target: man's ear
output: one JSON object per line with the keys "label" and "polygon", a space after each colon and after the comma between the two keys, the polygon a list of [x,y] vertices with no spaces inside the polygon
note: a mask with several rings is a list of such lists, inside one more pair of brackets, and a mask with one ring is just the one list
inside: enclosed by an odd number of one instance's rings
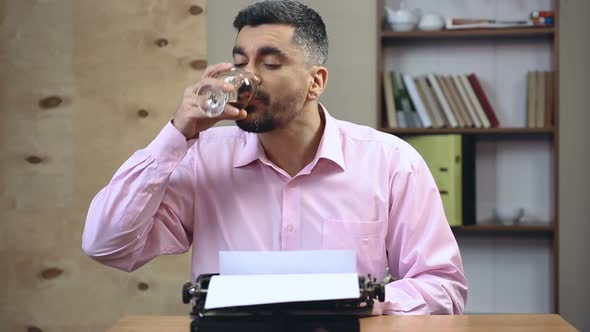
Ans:
{"label": "man's ear", "polygon": [[308,92],[307,99],[308,101],[315,100],[319,99],[319,98],[325,89],[327,84],[328,78],[328,70],[323,66],[311,66],[310,70],[312,81]]}

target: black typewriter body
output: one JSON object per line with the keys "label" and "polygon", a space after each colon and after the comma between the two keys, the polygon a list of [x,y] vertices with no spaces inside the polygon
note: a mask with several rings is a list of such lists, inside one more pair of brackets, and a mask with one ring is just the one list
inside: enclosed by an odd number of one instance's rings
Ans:
{"label": "black typewriter body", "polygon": [[182,292],[183,302],[192,304],[190,331],[195,332],[265,332],[269,331],[326,332],[360,332],[360,318],[371,316],[374,300],[384,301],[384,284],[377,283],[369,277],[359,277],[360,298],[349,299],[281,303],[213,309],[204,309],[209,281],[214,274],[203,274],[198,277],[195,283],[186,283],[183,287]]}

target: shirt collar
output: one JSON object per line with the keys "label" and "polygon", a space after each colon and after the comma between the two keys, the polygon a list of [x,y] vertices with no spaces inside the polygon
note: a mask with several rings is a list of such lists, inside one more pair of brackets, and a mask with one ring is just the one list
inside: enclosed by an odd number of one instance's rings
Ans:
{"label": "shirt collar", "polygon": [[325,120],[325,125],[323,134],[316,154],[316,158],[314,158],[314,162],[316,162],[320,159],[326,159],[331,161],[338,165],[343,170],[345,170],[345,166],[342,143],[340,137],[340,129],[336,119],[331,116],[322,104],[320,104],[321,109],[323,112]]}
{"label": "shirt collar", "polygon": [[[324,131],[315,157],[311,164],[317,163],[321,159],[326,159],[332,161],[343,170],[345,169],[341,140],[340,139],[340,131],[337,122],[327,111],[321,103],[319,105],[324,115],[325,121]],[[234,167],[241,167],[249,164],[257,160],[266,159],[263,148],[256,134],[244,132],[245,143],[242,149],[238,151],[234,160]]]}

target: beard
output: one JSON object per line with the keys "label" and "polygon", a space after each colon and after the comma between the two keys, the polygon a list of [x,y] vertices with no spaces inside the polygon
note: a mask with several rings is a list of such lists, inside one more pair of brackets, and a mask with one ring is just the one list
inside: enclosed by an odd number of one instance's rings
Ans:
{"label": "beard", "polygon": [[244,131],[254,133],[264,133],[269,132],[288,123],[298,115],[303,105],[300,101],[297,94],[293,94],[284,98],[279,102],[273,102],[268,93],[259,90],[255,98],[245,109],[247,113],[247,118],[240,120],[236,120],[237,126]]}

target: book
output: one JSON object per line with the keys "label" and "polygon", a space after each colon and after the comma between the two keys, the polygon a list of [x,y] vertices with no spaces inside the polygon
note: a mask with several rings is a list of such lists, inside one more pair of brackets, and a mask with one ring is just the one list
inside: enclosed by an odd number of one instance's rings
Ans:
{"label": "book", "polygon": [[428,80],[433,89],[439,103],[444,112],[445,117],[450,127],[455,128],[459,127],[457,120],[454,115],[438,81],[433,73],[427,74]]}
{"label": "book", "polygon": [[408,89],[404,82],[403,74],[399,72],[395,72],[394,78],[395,76],[394,82],[396,90],[399,91],[400,99],[400,105],[399,109],[404,113],[403,116],[406,120],[407,128],[423,128],[423,125],[416,111],[415,106],[409,94]]}
{"label": "book", "polygon": [[484,111],[479,100],[476,95],[471,84],[470,83],[466,75],[460,75],[461,80],[469,98],[475,110],[479,120],[482,124],[482,128],[490,128],[491,124]]}
{"label": "book", "polygon": [[422,86],[418,78],[413,78],[414,83],[420,99],[421,99],[425,109],[433,127],[438,127],[435,125],[433,111],[430,106],[426,99],[425,91]]}
{"label": "book", "polygon": [[399,128],[408,128],[408,125],[405,113],[407,112],[401,111],[396,111],[396,118],[398,125]]}
{"label": "book", "polygon": [[449,105],[451,110],[457,121],[459,127],[466,127],[467,125],[462,115],[459,110],[454,98],[452,98],[451,92],[447,81],[444,75],[437,75],[437,78],[442,89],[444,95]]}
{"label": "book", "polygon": [[553,126],[553,122],[554,100],[555,88],[554,84],[555,80],[555,71],[548,71],[546,78],[546,96],[545,119],[545,127],[549,128]]}
{"label": "book", "polygon": [[394,90],[392,82],[392,73],[388,71],[384,71],[382,76],[383,82],[382,86],[383,86],[384,95],[385,101],[385,111],[386,125],[390,128],[394,128],[398,127],[396,116],[396,112],[394,96]]}
{"label": "book", "polygon": [[455,83],[456,87],[459,92],[460,97],[472,121],[475,128],[482,128],[482,124],[477,115],[474,106],[472,105],[465,88],[461,81],[460,75],[454,75],[453,78],[453,82]]}
{"label": "book", "polygon": [[473,127],[474,124],[467,110],[464,105],[464,104],[454,83],[452,75],[449,75],[444,78],[447,82],[447,85],[452,98],[457,108],[457,112],[460,114],[464,121],[466,127]]}
{"label": "book", "polygon": [[406,110],[402,111],[403,116],[405,119],[407,127],[405,128],[422,128],[422,125],[418,116],[416,112],[414,111],[409,110]]}
{"label": "book", "polygon": [[527,74],[527,123],[526,127],[531,128],[535,127],[536,121],[536,105],[537,97],[536,99],[537,87],[536,88],[537,80],[537,75],[535,71],[528,71]]}
{"label": "book", "polygon": [[492,127],[499,127],[499,122],[496,115],[478,78],[475,73],[470,73],[467,77],[480,103],[482,108],[490,123]]}
{"label": "book", "polygon": [[414,81],[410,75],[404,73],[403,77],[404,83],[415,108],[417,114],[423,127],[426,128],[433,127],[429,117],[424,105],[419,95]]}
{"label": "book", "polygon": [[[394,78],[393,82],[394,90],[394,100],[396,104],[396,110],[410,113],[414,111],[414,107],[412,103],[411,99],[403,82],[402,74],[399,72],[393,72],[393,76]],[[406,113],[406,119],[410,116]],[[407,122],[408,126],[409,124],[408,120]]]}
{"label": "book", "polygon": [[445,120],[443,112],[430,85],[426,76],[421,76],[416,79],[417,83],[421,88],[424,95],[425,103],[431,112],[432,116],[433,127],[440,128],[446,126],[447,124]]}
{"label": "book", "polygon": [[546,72],[542,71],[536,71],[536,87],[537,91],[535,97],[536,97],[535,106],[535,128],[541,128],[545,126],[545,113],[546,97],[545,93],[546,89],[545,76],[546,78]]}

